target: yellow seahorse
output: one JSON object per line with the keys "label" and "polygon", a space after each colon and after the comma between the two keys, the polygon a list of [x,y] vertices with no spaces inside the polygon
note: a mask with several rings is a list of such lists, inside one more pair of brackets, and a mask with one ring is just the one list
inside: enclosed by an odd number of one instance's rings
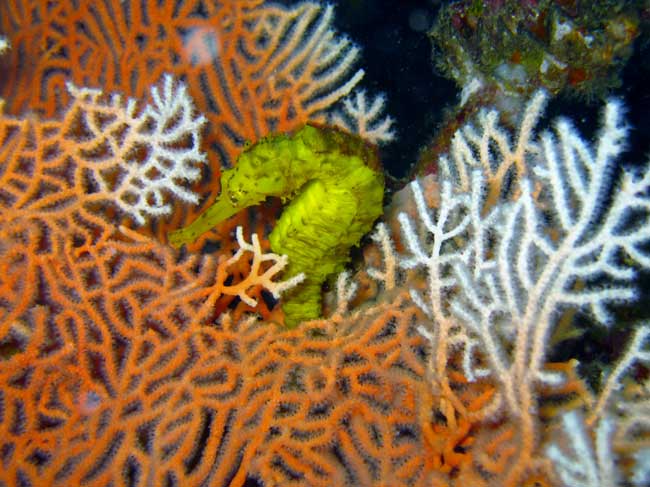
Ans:
{"label": "yellow seahorse", "polygon": [[291,135],[269,136],[245,150],[238,158],[236,166],[222,173],[220,194],[214,204],[189,225],[169,234],[169,243],[176,247],[192,242],[215,225],[247,207],[258,204],[270,196],[280,197],[285,202],[290,200],[269,237],[272,252],[288,255],[289,261],[284,276],[291,277],[302,272],[307,277],[300,285],[282,298],[286,326],[293,327],[302,321],[321,317],[321,287],[329,276],[341,272],[348,261],[350,248],[358,243],[382,211],[384,179],[376,151],[361,138],[334,128],[306,125]]}

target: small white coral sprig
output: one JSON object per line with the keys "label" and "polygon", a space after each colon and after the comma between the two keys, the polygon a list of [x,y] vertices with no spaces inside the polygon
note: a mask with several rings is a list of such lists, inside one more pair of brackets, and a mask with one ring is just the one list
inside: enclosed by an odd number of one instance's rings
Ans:
{"label": "small white coral sprig", "polygon": [[201,174],[200,167],[206,160],[206,155],[200,151],[201,131],[206,119],[195,114],[193,103],[183,83],[174,81],[173,76],[167,75],[162,79],[161,87],[154,86],[151,90],[152,102],[138,112],[136,100],[129,99],[124,107],[120,95],[113,95],[107,101],[100,90],[76,87],[70,82],[67,86],[73,100],[73,105],[67,116],[78,117],[88,133],[77,141],[78,153],[74,155],[83,161],[87,176],[97,185],[99,197],[108,199],[133,218],[136,224],[143,225],[148,217],[158,217],[172,213],[173,199],[195,204],[199,203],[198,195],[188,188],[188,183],[197,181]]}
{"label": "small white coral sprig", "polygon": [[[260,285],[271,293],[275,299],[279,299],[283,293],[292,288],[304,280],[305,276],[302,272],[284,281],[272,281],[286,266],[288,262],[288,256],[271,253],[263,253],[257,234],[252,234],[250,243],[244,239],[242,226],[237,226],[236,231],[236,237],[239,247],[238,251],[225,262],[224,270],[239,261],[247,253],[252,254],[251,270],[246,280],[236,286],[242,290],[238,296],[243,302],[252,307],[256,306],[257,301],[246,293],[254,285]],[[272,263],[268,268],[262,267],[268,262]]]}
{"label": "small white coral sprig", "polygon": [[385,106],[385,97],[381,95],[376,96],[371,102],[367,99],[365,90],[358,90],[341,101],[342,110],[333,111],[330,116],[330,123],[360,136],[366,140],[374,144],[380,144],[390,142],[395,139],[395,134],[392,128],[394,121],[390,116],[384,116]]}
{"label": "small white coral sprig", "polygon": [[549,446],[546,451],[548,458],[552,461],[559,476],[564,485],[568,487],[586,487],[617,486],[619,477],[611,444],[614,427],[613,418],[606,417],[600,420],[595,432],[595,440],[593,444],[588,434],[582,416],[576,411],[572,411],[562,416],[562,427],[567,440],[563,441],[564,449],[556,443]]}
{"label": "small white coral sprig", "polygon": [[[235,296],[253,309],[258,305],[256,296],[261,288],[269,291],[275,299],[280,299],[283,293],[291,289],[304,280],[305,275],[301,273],[284,280],[279,280],[288,263],[288,256],[264,251],[256,233],[251,234],[250,242],[246,240],[242,227],[238,226],[235,233],[238,249],[232,256],[192,253],[184,259],[181,268],[193,270],[188,274],[181,272],[173,278],[170,290],[162,301],[157,312],[162,316],[166,316],[177,306],[184,307],[188,305],[192,307],[193,323],[203,323],[213,319],[215,304],[222,296]],[[121,224],[119,231],[136,245],[142,243],[146,252],[151,252],[151,238]],[[176,262],[177,257],[170,247],[162,245],[159,250]],[[245,274],[237,271],[243,261],[249,269]]]}

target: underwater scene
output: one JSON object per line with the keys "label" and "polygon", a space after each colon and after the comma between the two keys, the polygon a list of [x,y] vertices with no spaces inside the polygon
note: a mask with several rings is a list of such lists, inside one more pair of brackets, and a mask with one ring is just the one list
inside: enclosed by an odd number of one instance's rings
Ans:
{"label": "underwater scene", "polygon": [[335,1],[225,0],[0,0],[0,487],[226,487],[230,486],[639,487],[650,486],[650,0],[339,0]]}

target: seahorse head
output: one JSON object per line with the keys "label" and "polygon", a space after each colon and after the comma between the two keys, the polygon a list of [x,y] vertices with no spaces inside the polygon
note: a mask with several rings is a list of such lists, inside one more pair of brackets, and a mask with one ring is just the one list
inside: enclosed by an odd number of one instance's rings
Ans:
{"label": "seahorse head", "polygon": [[221,178],[221,193],[218,199],[226,199],[234,207],[241,209],[259,204],[270,196],[282,196],[286,191],[286,181],[283,172],[260,154],[260,150],[258,146],[255,152],[246,151],[240,155],[236,166],[224,172]]}

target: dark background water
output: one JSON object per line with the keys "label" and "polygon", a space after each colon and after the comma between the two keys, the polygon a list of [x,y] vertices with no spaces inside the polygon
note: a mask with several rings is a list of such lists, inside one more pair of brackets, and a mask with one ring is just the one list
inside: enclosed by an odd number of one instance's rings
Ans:
{"label": "dark background water", "polygon": [[[382,149],[382,160],[387,172],[401,178],[415,162],[421,148],[433,138],[443,118],[443,111],[456,103],[459,91],[455,84],[438,73],[432,61],[432,49],[427,33],[443,2],[439,0],[335,0],[335,24],[340,33],[347,35],[362,48],[361,65],[367,72],[362,85],[371,92],[386,93],[388,113],[396,120],[397,140]],[[634,53],[622,75],[623,83],[620,89],[613,91],[610,95],[623,99],[628,109],[628,121],[631,127],[628,153],[624,159],[634,163],[647,162],[650,153],[650,43],[646,25],[642,25],[640,34],[635,42]],[[574,123],[586,137],[592,137],[600,122],[599,114],[604,101],[596,99],[589,103],[561,96],[551,101],[546,112],[546,121],[560,115],[570,115]]]}
{"label": "dark background water", "polygon": [[362,49],[361,63],[366,72],[363,83],[370,92],[384,92],[387,98],[387,111],[396,121],[397,140],[382,148],[382,161],[386,170],[393,176],[402,177],[416,160],[419,149],[431,139],[442,120],[444,107],[454,103],[458,92],[453,81],[444,78],[437,72],[432,62],[431,45],[427,33],[434,20],[440,5],[439,1],[409,0],[336,0],[335,24],[340,32],[349,35]]}

